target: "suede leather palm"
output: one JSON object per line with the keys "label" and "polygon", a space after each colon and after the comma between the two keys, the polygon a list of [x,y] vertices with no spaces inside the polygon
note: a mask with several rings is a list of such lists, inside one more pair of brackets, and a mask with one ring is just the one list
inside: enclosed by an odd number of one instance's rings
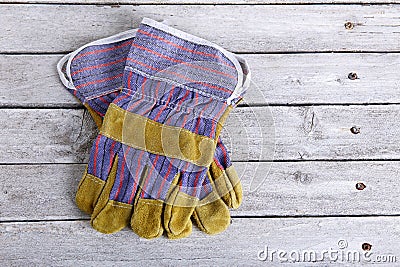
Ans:
{"label": "suede leather palm", "polygon": [[[214,194],[209,194],[208,199],[213,195],[215,201],[208,200],[208,203],[203,205],[200,201],[198,207],[194,210],[193,217],[199,227],[204,231],[212,234],[222,231],[227,225],[229,214],[223,204],[218,200],[220,196],[228,206],[236,208],[240,205],[242,194],[240,182],[237,179],[237,175],[233,168],[227,156],[226,149],[220,141],[218,143],[213,162],[210,167],[207,175],[211,175],[209,180],[217,181],[213,188]],[[95,214],[94,207],[98,204],[107,201],[104,194],[99,198],[100,192],[108,192],[115,179],[115,175],[116,171],[113,164],[110,174],[111,179],[104,181],[96,177],[89,174],[85,175],[80,184],[77,196],[77,202],[80,208],[87,212]],[[75,66],[71,65],[71,69],[76,68],[75,75],[84,74],[85,76],[80,80],[91,79],[100,80],[100,83],[109,81],[111,77],[115,80],[119,79],[117,64],[122,61],[116,57],[124,55],[123,47],[133,40],[129,39],[115,43],[112,47],[114,52],[113,57],[107,57],[108,62],[99,63],[98,68],[79,68],[79,63]],[[88,100],[83,98],[78,90],[69,90],[82,101],[86,101],[85,105],[89,110],[98,125],[101,126],[102,121],[102,117],[109,104],[116,95],[117,82],[114,86],[109,88],[97,87],[101,96],[92,98]],[[174,238],[190,233],[191,224],[183,230],[174,231],[170,229],[166,229],[169,237]],[[88,49],[83,54],[97,54],[101,54],[105,51],[109,51],[107,45],[98,45],[97,50]],[[137,215],[137,225],[147,219]],[[170,223],[166,227],[182,229],[182,226],[175,226]],[[116,218],[127,217],[128,213],[112,217]],[[104,226],[100,231],[105,232],[111,232]],[[151,230],[143,228],[136,231],[148,232]],[[84,83],[81,83],[75,87],[83,88]],[[139,234],[142,236],[149,237],[148,233]],[[93,72],[93,69],[100,70],[100,73]],[[158,236],[161,230],[152,234]],[[205,180],[205,185],[213,183]],[[171,218],[168,220],[168,216],[163,216],[171,223]],[[206,199],[203,191],[202,199]],[[97,75],[104,75],[99,79]],[[164,217],[160,214],[160,221]],[[167,205],[165,210],[172,206]],[[91,75],[86,74],[89,70]],[[110,70],[109,72],[103,70],[105,69]]]}

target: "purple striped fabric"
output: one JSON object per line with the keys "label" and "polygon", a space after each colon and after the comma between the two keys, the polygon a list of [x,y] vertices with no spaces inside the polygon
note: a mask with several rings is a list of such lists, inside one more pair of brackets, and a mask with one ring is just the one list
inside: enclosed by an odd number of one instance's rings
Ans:
{"label": "purple striped fabric", "polygon": [[[132,42],[133,38],[125,41],[106,45],[99,45],[87,47],[81,51],[73,58],[70,71],[75,85],[79,87],[78,90],[68,90],[73,94],[77,96],[82,102],[88,103],[90,107],[102,117],[104,116],[109,105],[119,93],[114,90],[118,90],[122,81],[122,75],[115,79],[115,87],[110,87],[109,78],[116,76],[123,71],[124,65],[117,60],[124,52],[126,57],[128,52],[125,45]],[[103,180],[107,179],[110,170],[115,157],[118,153],[121,146],[114,141],[103,136],[96,151],[96,146],[93,147],[92,155],[97,155],[88,163],[88,172],[98,177]],[[133,188],[134,180],[127,168],[123,167],[124,163],[123,153],[120,153],[119,158],[121,162],[118,167],[118,173],[117,177],[121,180],[121,170],[125,171],[126,181],[130,183],[129,187]],[[116,200],[121,201],[126,201],[124,193],[116,193],[121,191],[118,184],[113,191],[112,197]],[[209,180],[207,177],[203,189],[202,187],[204,197],[210,192]],[[169,181],[174,177],[171,175],[177,172],[172,171],[166,179]],[[91,87],[78,86],[86,83]],[[183,180],[184,187],[190,182]],[[222,145],[220,138],[217,146]],[[111,150],[110,149],[111,144],[115,147]],[[127,188],[123,186],[122,187],[124,192]],[[148,197],[148,195],[144,194],[143,195]]]}
{"label": "purple striped fabric", "polygon": [[122,77],[127,55],[134,38],[131,38],[120,42],[109,44],[90,46],[85,48],[76,55],[72,60],[70,70],[72,79],[77,90],[68,90],[73,94],[83,103],[87,103],[91,108],[101,116],[104,116],[109,105],[118,94],[122,84]]}
{"label": "purple striped fabric", "polygon": [[[238,82],[238,71],[233,63],[219,50],[213,47],[188,41],[146,24],[142,24],[131,47],[125,69],[123,81],[124,87],[122,92],[112,103],[130,112],[141,115],[157,122],[172,126],[184,128],[197,134],[214,138],[218,121],[228,106],[226,102],[233,92]],[[174,178],[179,175],[179,183],[181,191],[198,198],[200,198],[200,187],[211,188],[210,184],[205,180],[208,168],[198,166],[180,159],[173,159],[163,156],[128,147],[122,146],[124,161],[119,164],[117,178],[112,190],[111,199],[131,203],[139,183],[143,183],[143,198],[152,198],[164,200]],[[142,171],[147,168],[146,176],[142,178]],[[139,182],[141,178],[145,179]]]}
{"label": "purple striped fabric", "polygon": [[[230,96],[235,84],[237,72],[232,63],[219,51],[204,45],[197,46],[193,43],[182,45],[182,39],[143,24],[139,31],[140,39],[134,49],[139,49],[139,55],[129,54],[127,63],[129,67],[144,73],[149,77],[138,75],[135,71],[127,70],[124,76],[125,87],[124,92],[115,103],[132,112],[141,114],[160,122],[171,125],[179,125],[194,132],[214,138],[216,121],[220,110],[226,109],[226,105],[222,100]],[[205,168],[201,169],[186,162],[129,148],[103,136],[99,136],[92,149],[88,172],[106,180],[115,156],[119,156],[117,176],[110,198],[125,203],[132,203],[144,166],[150,166],[145,182],[144,191],[141,197],[163,199],[173,179],[178,172],[181,176],[180,183],[181,191],[197,196],[199,190],[193,188],[199,186],[203,187],[201,197],[205,196],[211,189]],[[91,46],[81,51],[73,60],[71,66],[71,72],[76,88],[75,94],[80,100],[89,104],[100,116],[104,116],[110,102],[116,97],[118,88],[122,83],[122,73],[129,49],[133,39],[128,40],[110,45]],[[197,81],[190,72],[207,69],[210,64],[200,64],[190,67],[190,63],[199,61],[208,63],[212,61],[211,72],[215,75],[225,72],[220,78],[212,83],[196,82],[190,81]],[[138,89],[145,83],[144,79],[151,81],[150,77],[155,75],[159,78],[171,78],[171,74],[178,74],[173,81],[174,85],[164,81],[151,84],[144,93]],[[230,165],[230,160],[226,154],[216,152],[216,159],[221,167]],[[180,69],[172,68],[177,64],[189,63],[184,70],[189,72],[182,73]],[[210,90],[212,96],[219,100],[215,105],[210,99]],[[166,73],[158,70],[168,68],[172,73]],[[201,118],[191,116],[187,114],[201,114]],[[154,48],[155,54],[148,49],[152,44]],[[152,95],[151,101],[143,97]],[[182,78],[182,74],[189,74],[187,78]],[[132,73],[129,81],[127,72]],[[216,151],[223,151],[222,147]],[[217,147],[223,146],[221,142]],[[203,77],[197,77],[202,81]]]}
{"label": "purple striped fabric", "polygon": [[[149,168],[148,175],[145,180],[141,197],[145,198],[164,199],[169,188],[175,176],[180,170],[172,163],[170,158],[145,152],[141,150],[131,148],[102,135],[99,135],[92,147],[90,160],[88,166],[88,173],[89,173],[105,181],[108,177],[112,165],[117,156],[119,157],[115,183],[114,184],[110,195],[110,199],[125,203],[132,204],[133,199],[139,185],[141,176],[146,165]],[[181,173],[180,186],[180,191],[194,196],[199,189],[204,197],[213,190],[209,180],[204,178],[208,169],[204,168],[197,172],[186,171]]]}

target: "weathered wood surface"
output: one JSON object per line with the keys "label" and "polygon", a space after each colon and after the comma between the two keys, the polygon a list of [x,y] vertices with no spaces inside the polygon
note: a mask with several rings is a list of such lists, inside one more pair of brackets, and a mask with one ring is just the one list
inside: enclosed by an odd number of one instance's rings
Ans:
{"label": "weathered wood surface", "polygon": [[[324,159],[335,160],[395,159],[399,159],[400,151],[400,139],[396,125],[400,111],[400,105],[381,105],[345,106],[330,106],[288,107],[282,106],[243,108],[236,109],[229,117],[223,132],[225,142],[231,150],[235,160],[320,160]],[[353,127],[359,131],[358,135],[351,132]]]}
{"label": "weathered wood surface", "polygon": [[[342,3],[349,4],[347,3],[358,4],[368,4],[372,3],[383,4],[394,4],[399,3],[395,0],[317,0],[319,1],[311,0],[120,0],[116,1],[108,0],[19,0],[18,3],[32,3],[55,4],[83,4],[110,5],[117,6],[121,4],[148,4],[148,5],[165,4],[215,4],[219,5],[224,4],[291,4],[338,4]],[[2,0],[3,3],[14,3],[16,0]]]}
{"label": "weathered wood surface", "polygon": [[[323,104],[337,104],[400,103],[400,83],[398,79],[400,66],[400,53],[372,54],[365,53],[345,54],[336,53],[332,54],[277,54],[241,55],[247,59],[252,71],[252,85],[245,97],[246,103],[250,105]],[[81,105],[65,90],[59,79],[55,66],[61,55],[0,55],[0,107],[77,107]],[[359,78],[351,81],[347,76],[352,72],[356,73]]]}
{"label": "weathered wood surface", "polygon": [[47,110],[35,109],[37,110],[4,109],[0,109],[0,122],[1,146],[4,151],[2,163],[27,163],[50,162],[54,163],[67,162],[83,162],[88,157],[87,153],[96,134],[94,124],[89,115],[82,110],[65,109]]}
{"label": "weathered wood surface", "polygon": [[[336,160],[400,159],[400,137],[395,124],[400,113],[400,106],[394,105],[371,105],[367,106],[331,106],[297,107],[274,106],[270,107],[238,108],[231,113],[222,134],[225,142],[232,153],[232,158],[237,161],[260,160],[319,160],[323,159]],[[2,144],[0,148],[0,163],[81,163],[87,159],[87,153],[96,134],[95,127],[89,115],[80,109],[0,109],[0,134],[2,138]],[[353,126],[360,127],[360,134],[354,134],[350,130]]]}
{"label": "weathered wood surface", "polygon": [[[236,52],[338,51],[400,51],[400,33],[398,29],[399,21],[400,5],[262,5],[258,6],[248,5],[179,5],[125,5],[116,7],[87,5],[54,5],[2,4],[0,8],[0,32],[3,33],[0,39],[0,51],[9,53],[18,52],[62,52],[69,51],[90,41],[126,30],[138,25],[143,16],[165,21],[171,25],[217,43],[229,50]],[[347,21],[354,23],[354,28],[350,30],[344,26]]]}
{"label": "weathered wood surface", "polygon": [[[238,210],[232,212],[232,216],[321,216],[366,215],[400,215],[400,209],[398,205],[400,199],[398,185],[398,175],[400,171],[400,163],[391,161],[373,162],[312,162],[234,163],[239,174],[244,188],[244,202]],[[84,169],[84,164],[52,164],[48,165],[0,165],[0,221],[59,220],[88,218],[88,216],[79,211],[75,204],[74,198],[76,189]],[[253,192],[249,191],[252,180],[260,183],[259,189]],[[357,190],[355,185],[361,182],[367,187],[363,190]]]}
{"label": "weathered wood surface", "polygon": [[[113,235],[104,235],[93,230],[87,221],[63,222],[7,223],[0,224],[0,264],[5,265],[18,266],[28,264],[38,266],[69,266],[73,265],[88,266],[149,266],[162,265],[175,266],[179,265],[222,266],[276,265],[280,262],[275,253],[272,263],[269,258],[264,262],[258,260],[258,253],[268,247],[269,252],[276,250],[286,251],[286,259],[292,251],[303,255],[304,251],[314,251],[319,260],[324,250],[337,251],[337,254],[352,252],[363,254],[362,244],[367,243],[372,245],[370,260],[375,261],[378,255],[395,256],[399,262],[400,249],[397,241],[400,237],[400,230],[397,218],[389,217],[368,217],[364,218],[285,218],[265,219],[235,218],[227,231],[213,237],[208,236],[195,230],[190,239],[178,240],[168,240],[162,238],[151,241],[140,239],[128,229]],[[326,266],[330,263],[328,254],[325,254],[326,260],[322,262],[300,262],[299,266]],[[345,255],[342,260],[332,261],[331,265],[354,266],[355,261],[347,261]],[[393,266],[397,263],[388,263],[384,266]]]}
{"label": "weathered wood surface", "polygon": [[[400,111],[399,77],[400,57],[400,6],[398,0],[221,0],[155,0],[123,0],[116,2],[104,0],[23,0],[3,0],[0,8],[0,266],[55,266],[208,265],[228,266],[269,264],[257,260],[257,253],[266,246],[272,250],[293,251],[338,249],[338,241],[345,240],[348,245],[345,251],[360,251],[363,243],[372,244],[372,255],[395,255],[400,262],[399,193],[398,186],[400,139],[397,124]],[[232,211],[233,223],[227,231],[212,238],[196,230],[188,239],[173,241],[162,238],[152,241],[142,240],[128,229],[113,235],[103,235],[91,229],[87,216],[78,210],[74,202],[75,191],[88,157],[88,150],[96,133],[93,122],[77,101],[65,91],[58,79],[54,65],[63,54],[93,40],[136,27],[145,15],[215,42],[230,50],[244,53],[253,71],[253,83],[245,101],[253,107],[242,107],[232,112],[223,134],[244,185],[244,202],[238,211]],[[301,263],[297,266],[325,266],[332,262]],[[367,185],[363,191],[355,189],[358,181]],[[354,126],[360,127],[360,134],[353,134],[349,129]],[[351,72],[357,73],[358,79],[350,80],[347,75]],[[345,22],[353,22],[354,29],[345,29]],[[374,3],[378,5],[358,5],[354,3]],[[355,266],[350,262],[343,262],[342,266]],[[260,187],[255,191],[250,190],[250,185]],[[395,266],[391,263],[378,266]]]}

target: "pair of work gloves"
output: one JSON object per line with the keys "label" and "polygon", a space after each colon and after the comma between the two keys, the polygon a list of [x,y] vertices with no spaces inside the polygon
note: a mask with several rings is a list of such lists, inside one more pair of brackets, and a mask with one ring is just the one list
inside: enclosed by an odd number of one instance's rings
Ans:
{"label": "pair of work gloves", "polygon": [[57,65],[61,80],[71,93],[79,99],[89,111],[100,131],[91,149],[89,161],[76,195],[76,203],[81,210],[90,214],[92,227],[103,233],[114,233],[129,225],[140,237],[155,238],[165,233],[171,239],[184,238],[192,232],[192,219],[201,230],[208,234],[214,234],[224,231],[230,224],[229,208],[238,208],[242,200],[242,188],[237,174],[230,161],[226,148],[219,138],[220,132],[230,110],[237,105],[248,86],[250,74],[245,60],[208,41],[186,33],[145,17],[139,28],[90,43],[63,57]]}

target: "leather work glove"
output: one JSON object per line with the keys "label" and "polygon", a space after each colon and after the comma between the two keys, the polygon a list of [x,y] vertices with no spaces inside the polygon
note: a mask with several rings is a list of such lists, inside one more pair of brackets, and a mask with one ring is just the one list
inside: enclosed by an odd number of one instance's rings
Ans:
{"label": "leather work glove", "polygon": [[[219,198],[220,196],[228,206],[236,208],[240,205],[242,193],[240,183],[227,155],[226,150],[221,142],[218,142],[211,165],[206,170],[197,166],[190,172],[179,172],[186,158],[178,160],[178,165],[162,163],[173,168],[176,176],[164,177],[169,184],[160,190],[161,194],[154,197],[154,192],[147,193],[143,188],[124,188],[125,184],[121,184],[122,188],[131,190],[131,197],[136,196],[136,206],[132,205],[133,199],[108,199],[111,195],[107,196],[107,202],[114,201],[125,208],[124,204],[128,204],[127,210],[134,210],[132,220],[132,226],[135,230],[134,218],[138,220],[136,230],[139,235],[150,238],[158,236],[162,231],[161,222],[164,218],[164,225],[169,237],[175,238],[190,234],[191,224],[188,220],[191,214],[202,230],[208,233],[216,233],[224,230],[229,223],[229,213]],[[59,69],[62,80],[90,111],[96,122],[100,127],[102,121],[101,119],[109,104],[118,93],[118,85],[121,84],[123,66],[129,48],[132,42],[135,31],[130,31],[119,35],[97,41],[77,50],[60,61]],[[117,163],[123,167],[126,165],[121,152],[109,151],[114,157],[104,153],[102,160],[107,157],[111,160],[108,168],[100,167],[102,171],[112,175],[104,177],[98,177],[89,171],[82,180],[77,195],[77,203],[82,210],[92,213],[99,205],[106,192],[113,193],[106,185],[117,178],[112,171],[116,168],[116,175],[122,171],[116,167]],[[187,198],[189,202],[179,209],[173,207],[181,205],[182,196],[186,197],[188,188],[182,191],[182,184],[179,189],[172,190],[174,183],[180,181],[193,182],[195,172],[202,180],[201,190],[192,190],[193,198]],[[138,159],[136,154],[147,153],[147,162],[140,162],[132,168],[138,173],[143,173],[145,169],[162,173],[157,165],[152,165],[148,160],[154,155],[145,150],[133,153],[132,157]],[[176,202],[165,204],[164,216],[158,208],[154,207],[150,210],[155,212],[143,211],[143,207],[152,206],[155,202],[157,207],[163,207],[160,202],[164,202],[168,199]],[[152,214],[150,220],[159,226],[150,226],[145,229],[139,225],[143,224],[143,214]],[[129,98],[133,107],[136,101],[144,101],[136,96],[129,96],[135,88],[121,94]],[[131,178],[130,174],[122,173],[121,177],[127,175],[128,179],[127,184],[132,183],[137,187],[141,175]],[[150,180],[155,185],[160,178],[147,172],[148,176],[143,179],[147,184]],[[115,228],[97,228],[103,232],[113,232],[126,225],[119,222],[119,226]],[[95,219],[103,218],[105,214],[101,213],[93,215],[92,223],[95,228],[99,226]],[[108,202],[101,212],[106,213],[111,210],[114,215],[121,213],[119,208],[107,209]],[[119,150],[124,150],[124,144],[113,144]],[[172,214],[184,215],[181,219],[173,218]],[[160,108],[160,104],[152,103],[152,109]],[[172,41],[164,40],[164,44],[172,45]],[[154,214],[160,214],[158,219],[154,220]],[[242,59],[239,66],[246,66]],[[242,72],[246,72],[243,78],[248,73],[246,67]],[[166,155],[155,155],[160,158]],[[212,193],[207,194],[207,188]],[[98,142],[102,141],[99,135]],[[187,89],[188,94],[193,93]],[[141,76],[135,73],[131,75]],[[194,202],[197,206],[194,210]],[[134,56],[130,59],[136,60]],[[119,160],[115,160],[119,156]]]}

